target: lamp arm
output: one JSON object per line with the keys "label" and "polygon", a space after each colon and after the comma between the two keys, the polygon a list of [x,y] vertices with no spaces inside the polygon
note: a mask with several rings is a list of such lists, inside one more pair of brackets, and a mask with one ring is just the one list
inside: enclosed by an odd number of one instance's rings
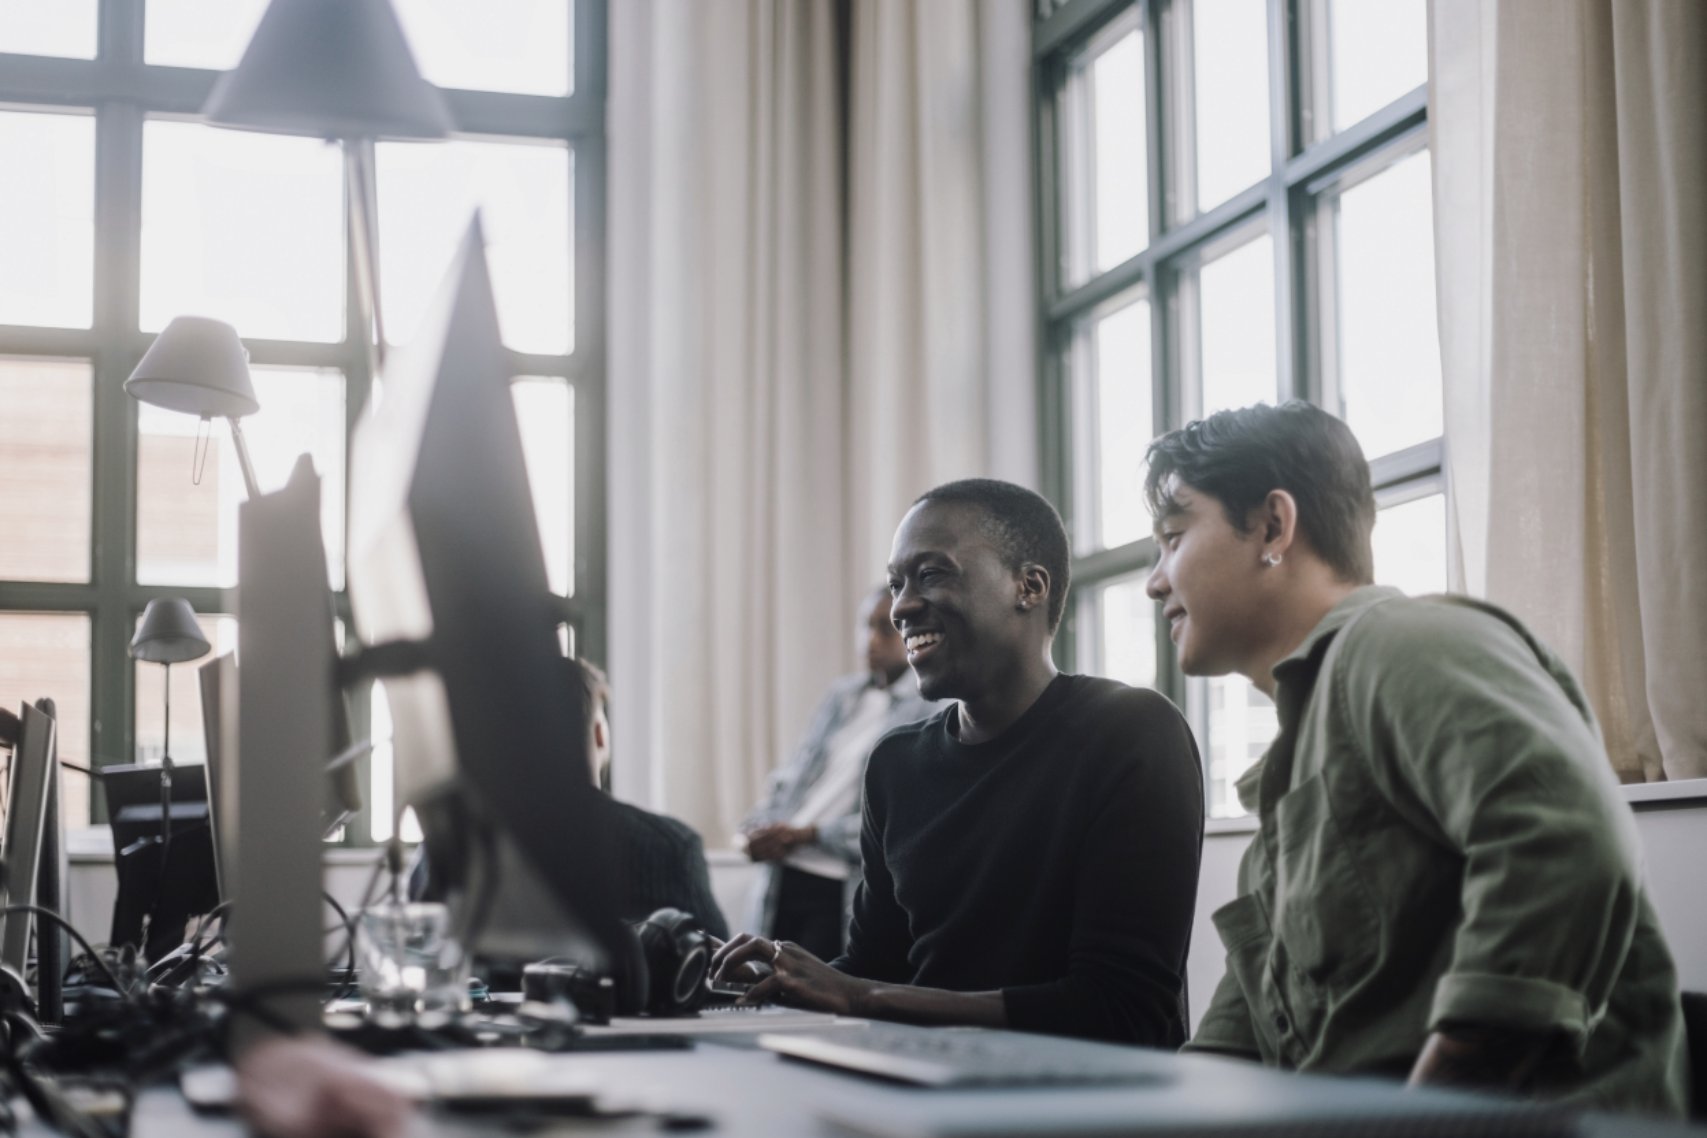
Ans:
{"label": "lamp arm", "polygon": [[379,292],[379,278],[375,156],[373,139],[344,139],[343,144],[346,155],[345,165],[349,216],[354,238],[354,256],[359,314],[361,328],[369,355],[370,375],[377,376],[381,372],[386,343]]}
{"label": "lamp arm", "polygon": [[227,417],[245,486],[246,496],[250,501],[260,496],[261,492],[238,417]]}

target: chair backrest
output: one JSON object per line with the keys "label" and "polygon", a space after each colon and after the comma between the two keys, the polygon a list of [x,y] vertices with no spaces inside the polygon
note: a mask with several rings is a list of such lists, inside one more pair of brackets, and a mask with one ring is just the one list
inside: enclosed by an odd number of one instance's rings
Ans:
{"label": "chair backrest", "polygon": [[1685,1026],[1690,1076],[1690,1119],[1698,1121],[1707,1120],[1707,993],[1684,991],[1681,996]]}

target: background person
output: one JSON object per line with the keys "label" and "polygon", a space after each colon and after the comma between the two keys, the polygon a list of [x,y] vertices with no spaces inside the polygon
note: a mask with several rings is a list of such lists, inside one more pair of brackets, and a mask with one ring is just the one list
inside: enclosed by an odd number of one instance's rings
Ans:
{"label": "background person", "polygon": [[768,797],[745,818],[741,828],[748,858],[761,864],[761,880],[754,890],[760,904],[748,925],[769,938],[791,940],[826,960],[842,952],[851,900],[861,878],[860,803],[867,760],[876,741],[895,727],[927,718],[935,708],[921,696],[909,671],[901,638],[890,618],[891,602],[886,585],[871,592],[860,607],[857,633],[866,670],[834,681],[813,716],[811,725],[792,758],[772,775]]}

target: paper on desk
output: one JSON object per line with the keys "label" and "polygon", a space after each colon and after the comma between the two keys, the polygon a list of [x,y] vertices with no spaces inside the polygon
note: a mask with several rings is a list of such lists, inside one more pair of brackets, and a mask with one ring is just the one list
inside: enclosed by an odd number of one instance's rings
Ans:
{"label": "paper on desk", "polygon": [[754,1008],[730,1008],[712,1009],[690,1017],[614,1017],[609,1025],[584,1025],[582,1029],[588,1037],[632,1035],[696,1035],[751,1032],[766,1032],[821,1028],[842,1024],[858,1024],[866,1021],[840,1018],[832,1014],[774,1007]]}

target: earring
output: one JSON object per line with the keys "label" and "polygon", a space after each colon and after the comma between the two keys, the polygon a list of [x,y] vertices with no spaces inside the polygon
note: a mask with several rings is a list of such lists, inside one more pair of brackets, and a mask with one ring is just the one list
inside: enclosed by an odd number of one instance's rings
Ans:
{"label": "earring", "polygon": [[1271,568],[1279,566],[1282,563],[1283,555],[1266,552],[1261,555],[1261,562],[1267,567]]}

